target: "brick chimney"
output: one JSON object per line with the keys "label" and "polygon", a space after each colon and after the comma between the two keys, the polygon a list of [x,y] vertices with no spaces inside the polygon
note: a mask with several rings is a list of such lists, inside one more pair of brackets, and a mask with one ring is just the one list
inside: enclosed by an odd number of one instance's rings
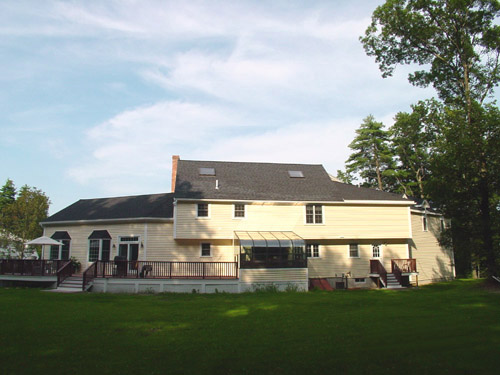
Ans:
{"label": "brick chimney", "polygon": [[171,191],[174,192],[175,192],[176,179],[178,162],[180,159],[179,155],[173,155],[172,158],[172,184]]}

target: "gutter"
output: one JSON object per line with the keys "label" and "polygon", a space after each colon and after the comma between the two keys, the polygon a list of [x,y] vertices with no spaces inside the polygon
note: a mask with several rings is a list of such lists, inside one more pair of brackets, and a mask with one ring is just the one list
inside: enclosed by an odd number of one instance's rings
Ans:
{"label": "gutter", "polygon": [[63,225],[86,224],[96,224],[111,223],[144,222],[172,222],[175,220],[172,218],[168,218],[146,217],[140,217],[138,218],[129,218],[107,219],[80,220],[53,221],[43,222],[38,223],[43,227],[54,225]]}

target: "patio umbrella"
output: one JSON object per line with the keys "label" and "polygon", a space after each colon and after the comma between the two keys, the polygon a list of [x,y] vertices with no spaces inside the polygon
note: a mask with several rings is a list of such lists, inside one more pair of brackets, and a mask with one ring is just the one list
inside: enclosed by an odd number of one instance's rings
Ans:
{"label": "patio umbrella", "polygon": [[26,241],[26,245],[62,245],[64,244],[60,242],[46,236],[43,236],[27,242]]}
{"label": "patio umbrella", "polygon": [[[60,246],[64,244],[51,238],[46,236],[43,236],[27,242],[26,241],[26,245],[56,245]],[[42,260],[43,258],[43,246],[42,248]]]}

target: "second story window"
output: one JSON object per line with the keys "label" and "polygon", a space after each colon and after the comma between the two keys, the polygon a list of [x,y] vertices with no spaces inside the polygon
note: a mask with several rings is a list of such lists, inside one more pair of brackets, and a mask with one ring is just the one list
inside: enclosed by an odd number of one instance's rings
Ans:
{"label": "second story window", "polygon": [[235,204],[234,207],[234,217],[237,218],[244,218],[245,216],[245,205],[243,204]]}
{"label": "second story window", "polygon": [[428,231],[428,227],[427,216],[423,216],[422,219],[422,225],[423,231]]}
{"label": "second story window", "polygon": [[208,205],[207,203],[200,203],[198,204],[197,205],[197,217],[207,217],[209,216]]}
{"label": "second story window", "polygon": [[311,205],[306,205],[306,223],[309,224],[323,224],[322,205],[315,205],[309,204]]}

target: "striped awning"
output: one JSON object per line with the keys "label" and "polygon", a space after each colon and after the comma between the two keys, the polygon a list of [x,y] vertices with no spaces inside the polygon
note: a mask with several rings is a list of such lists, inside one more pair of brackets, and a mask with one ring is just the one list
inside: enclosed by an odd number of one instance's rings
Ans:
{"label": "striped awning", "polygon": [[286,248],[295,247],[301,247],[305,246],[305,241],[295,233],[291,231],[234,231],[235,235],[239,241],[241,246],[246,247],[282,247]]}

